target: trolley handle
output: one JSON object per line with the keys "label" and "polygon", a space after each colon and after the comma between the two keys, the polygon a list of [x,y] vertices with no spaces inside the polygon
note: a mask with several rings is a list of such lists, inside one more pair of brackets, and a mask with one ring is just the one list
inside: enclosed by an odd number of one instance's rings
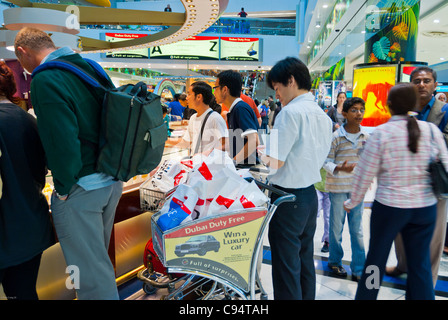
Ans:
{"label": "trolley handle", "polygon": [[278,195],[280,195],[280,197],[274,201],[273,206],[274,204],[277,208],[281,203],[286,202],[293,202],[296,200],[296,196],[293,194],[288,193],[282,190],[276,188],[272,186],[266,184],[257,180],[252,177],[247,177],[246,180],[250,182],[253,181],[259,186],[268,190]]}

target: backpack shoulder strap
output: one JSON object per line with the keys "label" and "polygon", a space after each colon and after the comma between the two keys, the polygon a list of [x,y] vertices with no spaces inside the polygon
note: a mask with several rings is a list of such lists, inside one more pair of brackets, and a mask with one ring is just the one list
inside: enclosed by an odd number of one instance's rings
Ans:
{"label": "backpack shoulder strap", "polygon": [[109,80],[109,78],[107,74],[103,68],[95,61],[90,59],[84,58],[84,62],[85,61],[93,68],[97,75],[101,77],[103,79]]}
{"label": "backpack shoulder strap", "polygon": [[[66,70],[73,73],[77,76],[83,81],[93,87],[105,89],[103,85],[100,84],[97,80],[87,73],[80,67],[70,62],[63,60],[56,59],[44,63],[40,65],[33,71],[32,76],[34,76],[40,72],[49,69],[54,69],[54,68]],[[93,69],[97,72],[96,68]]]}

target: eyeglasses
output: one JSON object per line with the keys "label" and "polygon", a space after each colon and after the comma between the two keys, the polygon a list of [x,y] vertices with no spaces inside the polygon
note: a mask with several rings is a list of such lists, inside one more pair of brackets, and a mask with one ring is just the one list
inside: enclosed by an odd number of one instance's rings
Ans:
{"label": "eyeglasses", "polygon": [[364,113],[365,113],[365,109],[360,109],[353,108],[349,109],[349,112],[354,113],[359,113],[357,112]]}
{"label": "eyeglasses", "polygon": [[213,89],[214,90],[219,87],[223,87],[220,85],[216,86],[214,86]]}

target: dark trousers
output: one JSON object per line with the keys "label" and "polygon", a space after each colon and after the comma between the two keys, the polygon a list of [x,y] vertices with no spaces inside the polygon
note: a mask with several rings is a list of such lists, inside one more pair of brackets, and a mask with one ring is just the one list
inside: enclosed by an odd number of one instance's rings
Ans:
{"label": "dark trousers", "polygon": [[[268,235],[271,248],[272,264],[272,274],[274,294],[274,299],[279,300],[315,300],[315,288],[316,278],[313,257],[313,240],[315,232],[318,205],[317,196],[314,186],[309,187],[300,189],[289,189],[276,186],[275,187],[295,195],[297,201],[283,203],[279,205],[273,216],[269,225],[269,231]],[[274,194],[270,197],[272,202],[276,200],[279,196]]]}
{"label": "dark trousers", "polygon": [[360,300],[373,300],[377,298],[379,287],[373,285],[376,276],[374,272],[379,271],[379,285],[383,278],[386,264],[393,241],[400,231],[402,235],[407,261],[408,274],[406,288],[406,299],[413,300],[431,300],[435,299],[430,260],[430,244],[435,225],[437,206],[435,205],[429,207],[410,209],[404,209],[386,206],[376,201],[375,201],[372,207],[370,230],[370,243],[363,274],[359,282],[355,299]]}
{"label": "dark trousers", "polygon": [[38,300],[38,297],[36,289],[36,285],[40,263],[42,254],[39,254],[30,260],[18,265],[5,268],[6,269],[0,269],[0,281],[7,299],[12,300]]}

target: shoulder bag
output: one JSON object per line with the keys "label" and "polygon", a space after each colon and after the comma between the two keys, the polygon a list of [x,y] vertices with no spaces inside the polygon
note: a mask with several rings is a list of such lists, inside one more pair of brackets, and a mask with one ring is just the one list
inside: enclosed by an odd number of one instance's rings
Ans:
{"label": "shoulder bag", "polygon": [[[430,174],[432,187],[435,195],[439,198],[448,198],[448,174],[443,164],[437,156],[431,155],[431,158],[429,166],[429,172]],[[434,137],[432,129],[430,125],[431,135],[431,142],[434,143]]]}

